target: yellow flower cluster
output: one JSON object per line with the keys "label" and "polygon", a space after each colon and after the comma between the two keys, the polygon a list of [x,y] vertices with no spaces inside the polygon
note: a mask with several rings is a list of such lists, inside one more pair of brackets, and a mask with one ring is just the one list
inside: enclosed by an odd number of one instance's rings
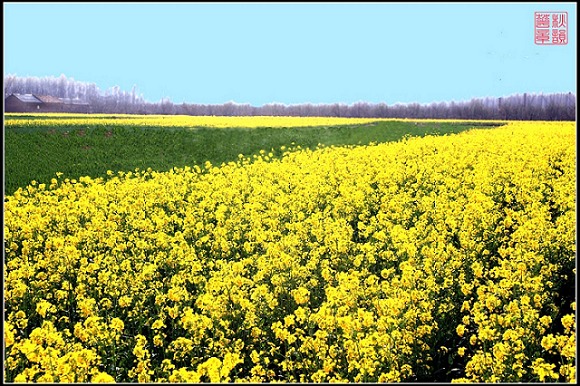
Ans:
{"label": "yellow flower cluster", "polygon": [[574,292],[576,241],[575,124],[556,122],[511,122],[500,128],[470,131],[455,135],[406,139],[396,143],[286,151],[280,159],[267,159],[264,153],[219,166],[176,168],[168,172],[142,171],[110,172],[108,179],[53,180],[50,186],[31,185],[4,198],[5,285],[5,379],[9,381],[132,382],[405,382],[441,379],[469,382],[575,381],[576,333]]}
{"label": "yellow flower cluster", "polygon": [[[15,344],[13,327],[10,322],[5,322],[5,337],[6,347],[11,349],[12,355],[5,360],[6,372],[19,371],[12,381],[17,382],[64,382],[68,383],[77,382],[110,382],[114,380],[110,375],[98,371],[99,357],[93,349],[85,348],[82,344],[71,339],[70,332],[66,330],[62,332],[58,331],[52,322],[44,320],[41,327],[34,328],[27,338],[19,339]],[[28,364],[24,368],[22,365],[23,360]]]}

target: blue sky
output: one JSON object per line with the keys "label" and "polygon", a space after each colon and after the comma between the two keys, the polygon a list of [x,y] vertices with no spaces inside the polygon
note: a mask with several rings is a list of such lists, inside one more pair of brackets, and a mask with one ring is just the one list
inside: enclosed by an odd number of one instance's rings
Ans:
{"label": "blue sky", "polygon": [[[166,96],[176,103],[221,103],[232,101],[259,106],[268,103],[353,103],[358,101],[394,103],[457,101],[478,97],[501,96],[527,92],[576,92],[576,3],[438,3],[66,3],[4,3],[4,74],[41,77],[65,75],[79,81],[94,83],[102,90],[116,85],[129,92],[134,84],[146,100],[154,102]],[[561,46],[542,46],[534,44],[534,11],[568,11],[569,44]]]}

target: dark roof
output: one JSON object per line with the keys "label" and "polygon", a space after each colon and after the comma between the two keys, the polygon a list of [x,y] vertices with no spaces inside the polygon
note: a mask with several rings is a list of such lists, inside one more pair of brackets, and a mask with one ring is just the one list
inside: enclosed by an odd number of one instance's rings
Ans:
{"label": "dark roof", "polygon": [[22,102],[27,103],[41,103],[43,102],[32,94],[11,94]]}
{"label": "dark roof", "polygon": [[55,97],[46,95],[40,96],[36,95],[36,99],[37,98],[43,102],[46,103],[54,103],[61,104],[64,102],[59,98]]}
{"label": "dark roof", "polygon": [[21,94],[14,93],[10,95],[15,97],[24,103],[37,103],[58,104],[81,105],[89,105],[89,103],[75,98],[58,98],[53,96],[47,95]]}

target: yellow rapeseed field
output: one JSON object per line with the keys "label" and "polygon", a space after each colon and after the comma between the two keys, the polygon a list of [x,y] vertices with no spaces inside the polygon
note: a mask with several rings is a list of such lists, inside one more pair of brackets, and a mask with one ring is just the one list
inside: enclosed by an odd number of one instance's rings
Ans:
{"label": "yellow rapeseed field", "polygon": [[[226,128],[236,127],[253,128],[263,127],[280,128],[351,125],[370,124],[379,121],[417,121],[413,119],[375,118],[312,117],[276,116],[205,116],[171,115],[95,114],[55,113],[26,113],[24,118],[22,113],[6,113],[5,116],[12,118],[5,122],[6,127],[19,126],[43,127],[76,126],[83,127],[98,124],[104,126],[112,125],[117,126],[158,127],[188,127],[192,128],[199,127]],[[431,120],[423,119],[422,122],[470,122],[465,120]],[[36,116],[43,119],[29,119]],[[476,122],[485,122],[485,120],[480,120]]]}
{"label": "yellow rapeseed field", "polygon": [[54,179],[50,185],[34,184],[4,198],[5,380],[20,382],[397,382],[428,381],[444,373],[457,382],[575,382],[576,340],[575,298],[576,250],[576,135],[574,122],[510,122],[502,127],[439,137],[409,138],[399,142],[355,147],[323,147],[315,150],[289,149],[280,160],[265,152],[220,166],[176,168],[166,173],[147,170],[109,172],[109,179]]}
{"label": "yellow rapeseed field", "polygon": [[[340,125],[354,125],[370,123],[382,120],[375,118],[349,118],[327,117],[289,117],[267,116],[209,116],[167,115],[93,114],[70,114],[48,113],[39,114],[43,119],[18,118],[18,113],[6,114],[12,118],[5,123],[8,127],[16,125],[21,126],[47,127],[60,126],[84,126],[93,125],[97,122],[102,125],[149,127],[208,127],[219,128],[242,127],[248,128],[267,127],[275,128],[281,127],[335,126]],[[29,116],[34,114],[26,114]]]}

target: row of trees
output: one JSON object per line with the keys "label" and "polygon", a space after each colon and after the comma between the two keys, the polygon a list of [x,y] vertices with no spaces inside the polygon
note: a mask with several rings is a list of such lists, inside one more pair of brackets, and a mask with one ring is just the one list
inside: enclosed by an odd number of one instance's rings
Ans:
{"label": "row of trees", "polygon": [[116,86],[103,92],[93,83],[80,82],[62,75],[58,77],[20,77],[8,74],[4,79],[4,89],[5,97],[13,93],[47,95],[63,98],[78,99],[90,103],[92,113],[163,114],[203,115],[244,116],[260,115],[279,116],[315,116],[409,118],[470,119],[558,120],[576,120],[576,96],[572,93],[560,93],[544,94],[526,93],[497,98],[493,97],[479,98],[457,102],[442,102],[427,104],[414,103],[389,105],[382,103],[357,102],[349,105],[341,103],[327,104],[302,104],[288,105],[277,103],[272,103],[257,107],[252,105],[229,102],[222,104],[193,104],[189,103],[175,104],[166,98],[154,103],[146,101],[141,93],[139,96],[135,85],[129,93]]}
{"label": "row of trees", "polygon": [[89,103],[91,107],[91,111],[95,113],[138,113],[142,106],[151,105],[144,98],[142,94],[137,94],[137,87],[134,85],[130,92],[121,90],[119,86],[115,86],[103,91],[94,83],[77,81],[72,78],[68,78],[63,74],[58,77],[20,77],[9,74],[4,77],[4,90],[5,98],[13,93],[22,94],[48,95],[60,98],[64,98],[83,101]]}
{"label": "row of trees", "polygon": [[576,120],[576,94],[568,93],[542,94],[529,94],[525,93],[499,98],[490,97],[473,99],[466,102],[443,102],[427,104],[420,104],[416,103],[388,105],[384,103],[375,104],[364,102],[359,102],[349,105],[340,103],[328,104],[299,104],[295,105],[273,104],[267,104],[257,108],[247,104],[238,104],[231,102],[219,105],[193,104],[172,105],[168,103],[161,106],[162,112],[170,114],[201,115],[226,115],[230,116],[253,115],[296,116],[327,116],[352,117],[407,118],[468,119],[503,119],[526,120]]}

